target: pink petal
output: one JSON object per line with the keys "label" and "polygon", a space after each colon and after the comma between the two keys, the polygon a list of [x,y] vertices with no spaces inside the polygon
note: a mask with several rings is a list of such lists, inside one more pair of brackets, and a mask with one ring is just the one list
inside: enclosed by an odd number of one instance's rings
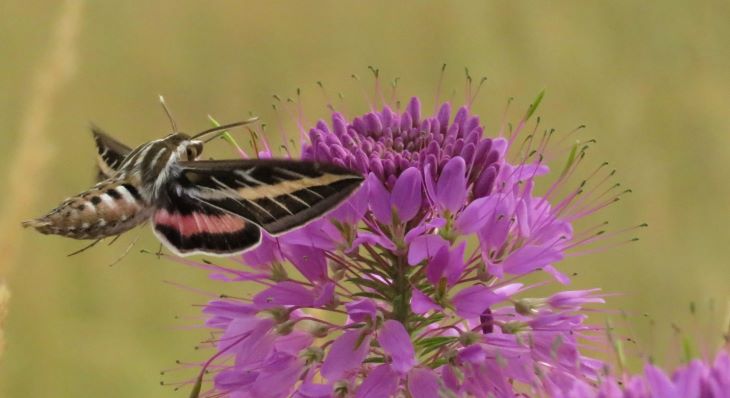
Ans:
{"label": "pink petal", "polygon": [[492,289],[482,285],[476,285],[468,287],[460,291],[452,298],[452,302],[458,315],[467,318],[475,318],[481,315],[484,311],[488,307],[506,299],[521,288],[523,284],[511,284],[496,289]]}
{"label": "pink petal", "polygon": [[651,365],[647,365],[645,369],[645,376],[653,397],[672,398],[680,398],[672,382],[666,374],[661,370]]}
{"label": "pink petal", "polygon": [[308,224],[304,227],[294,230],[283,235],[278,238],[282,245],[301,245],[314,248],[326,250],[334,250],[343,239],[340,232],[337,229],[329,220],[321,219]]}
{"label": "pink petal", "polygon": [[322,285],[317,285],[314,290],[316,297],[313,303],[312,307],[323,307],[333,302],[335,297],[335,285],[332,281],[328,281]]}
{"label": "pink petal", "polygon": [[277,352],[283,352],[294,356],[298,355],[301,351],[310,346],[314,339],[310,333],[295,330],[289,334],[284,336],[279,336],[274,343],[274,347]]}
{"label": "pink petal", "polygon": [[449,253],[449,257],[447,267],[445,270],[445,274],[449,285],[452,286],[459,280],[463,271],[465,267],[464,257],[466,246],[466,242],[462,241],[454,250]]}
{"label": "pink petal", "polygon": [[383,349],[391,356],[393,369],[402,374],[406,373],[416,364],[415,353],[410,337],[404,326],[399,322],[395,320],[387,320],[379,332],[378,341]]}
{"label": "pink petal", "polygon": [[570,279],[568,276],[561,272],[557,270],[554,266],[550,265],[543,267],[543,271],[544,271],[552,276],[560,283],[564,285],[566,285],[570,283]]}
{"label": "pink petal", "polygon": [[383,398],[392,397],[396,391],[398,386],[398,374],[391,369],[390,365],[385,364],[379,366],[373,370],[369,374],[358,389],[355,396],[357,398]]}
{"label": "pink petal", "polygon": [[412,398],[440,398],[439,390],[440,388],[439,378],[432,370],[417,368],[409,373],[408,380],[408,390]]}
{"label": "pink petal", "polygon": [[398,178],[392,191],[391,196],[391,204],[396,207],[399,220],[405,222],[411,220],[420,210],[422,202],[422,182],[421,173],[414,167],[410,167],[403,172]]}
{"label": "pink petal", "polygon": [[440,217],[436,217],[426,222],[422,223],[411,229],[407,232],[404,239],[405,243],[410,244],[413,240],[419,236],[423,235],[426,231],[435,228],[440,228],[446,225],[446,220]]}
{"label": "pink petal", "polygon": [[355,322],[363,322],[368,318],[374,321],[377,314],[377,306],[373,300],[366,298],[361,299],[347,303],[345,305],[347,312],[351,320]]}
{"label": "pink petal", "polygon": [[290,244],[282,247],[285,257],[298,269],[300,273],[311,282],[327,280],[327,264],[324,251],[310,246],[302,245],[296,245]]}
{"label": "pink petal", "polygon": [[354,240],[351,249],[353,251],[363,244],[376,244],[388,250],[396,250],[396,245],[386,237],[380,234],[376,234],[368,231],[358,231],[357,236]]}
{"label": "pink petal", "polygon": [[367,182],[369,189],[369,203],[372,211],[378,221],[383,224],[390,224],[392,221],[392,211],[390,203],[390,194],[383,184],[372,172],[368,177]]}
{"label": "pink petal", "polygon": [[439,235],[431,234],[427,235],[423,235],[413,239],[409,247],[408,256],[408,263],[411,265],[415,265],[428,258],[436,254],[443,246],[448,246],[448,242]]}
{"label": "pink petal", "polygon": [[312,306],[315,299],[314,293],[298,283],[286,281],[277,284],[265,290],[254,296],[253,302],[262,308],[267,308],[285,305]]}
{"label": "pink petal", "polygon": [[357,347],[356,344],[360,339],[362,332],[361,330],[351,330],[346,332],[337,338],[332,345],[327,356],[324,361],[321,368],[321,373],[328,381],[333,382],[342,378],[346,373],[359,367],[364,359],[368,351],[370,343],[370,335],[365,337]]}
{"label": "pink petal", "polygon": [[330,217],[344,222],[350,224],[355,224],[361,220],[368,208],[369,190],[369,184],[363,184],[355,193],[351,195],[349,199],[339,206],[329,214]]}
{"label": "pink petal", "polygon": [[529,245],[521,248],[511,253],[507,259],[503,263],[504,271],[515,275],[520,275],[528,273],[561,260],[563,257],[562,253],[554,247],[548,247]]}
{"label": "pink petal", "polygon": [[438,180],[436,188],[437,203],[443,207],[454,213],[462,207],[466,197],[466,165],[463,158],[458,156],[450,159],[444,167]]}
{"label": "pink petal", "polygon": [[464,234],[474,233],[481,229],[488,223],[492,221],[495,209],[500,200],[500,196],[487,196],[475,200],[470,203],[466,207],[459,215],[455,225],[458,231]]}
{"label": "pink petal", "polygon": [[442,246],[430,260],[426,268],[426,275],[429,281],[434,285],[438,284],[440,280],[443,276],[449,262],[449,250],[448,246]]}
{"label": "pink petal", "polygon": [[282,257],[278,247],[278,243],[275,238],[272,237],[266,233],[263,233],[260,245],[255,249],[247,252],[242,255],[245,264],[249,266],[257,268],[258,267],[266,266],[276,261],[280,261]]}
{"label": "pink petal", "polygon": [[332,398],[332,386],[327,384],[320,384],[308,382],[304,382],[297,392],[296,398]]}
{"label": "pink petal", "polygon": [[411,300],[411,308],[414,313],[419,314],[423,314],[431,310],[442,310],[442,307],[437,304],[428,296],[419,290],[414,288],[412,291]]}

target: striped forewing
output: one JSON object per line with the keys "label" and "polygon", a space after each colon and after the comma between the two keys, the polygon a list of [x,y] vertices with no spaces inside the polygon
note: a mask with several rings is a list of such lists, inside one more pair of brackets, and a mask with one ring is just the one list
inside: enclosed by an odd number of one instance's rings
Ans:
{"label": "striped forewing", "polygon": [[[260,226],[270,234],[277,235],[302,225],[334,208],[362,184],[363,177],[345,168],[313,162],[273,159],[260,159],[256,160],[236,160],[179,162],[180,169],[175,182],[180,192],[214,209],[245,218]],[[175,207],[174,203],[169,202],[165,205]]]}

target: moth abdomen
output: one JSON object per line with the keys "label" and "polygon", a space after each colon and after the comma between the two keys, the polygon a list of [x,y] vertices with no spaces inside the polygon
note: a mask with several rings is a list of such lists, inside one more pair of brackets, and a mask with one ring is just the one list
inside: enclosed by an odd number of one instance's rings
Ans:
{"label": "moth abdomen", "polygon": [[32,227],[44,234],[53,234],[78,239],[97,239],[117,235],[138,225],[150,217],[152,210],[144,201],[132,184],[110,182],[105,184],[99,184],[92,189],[66,200],[53,210],[44,216],[23,223],[23,227]]}

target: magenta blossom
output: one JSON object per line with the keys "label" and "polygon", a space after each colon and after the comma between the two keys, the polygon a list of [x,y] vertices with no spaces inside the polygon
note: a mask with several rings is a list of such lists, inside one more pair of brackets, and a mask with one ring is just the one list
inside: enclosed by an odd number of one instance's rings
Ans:
{"label": "magenta blossom", "polygon": [[[243,256],[242,263],[253,269],[203,264],[217,278],[234,284],[245,281],[236,297],[211,301],[204,310],[208,326],[217,332],[213,345],[218,352],[205,363],[194,394],[198,394],[202,380],[213,380],[205,396],[322,398],[327,397],[511,397],[519,393],[540,393],[547,390],[570,391],[577,386],[595,385],[602,364],[580,352],[596,328],[585,324],[584,305],[604,302],[598,291],[560,291],[545,299],[525,296],[536,285],[569,283],[569,278],[554,267],[556,263],[603,235],[596,227],[575,233],[572,221],[595,212],[616,199],[590,180],[572,189],[566,183],[583,158],[584,150],[576,146],[548,151],[552,133],[532,134],[518,142],[517,137],[536,108],[539,98],[512,132],[487,139],[481,121],[464,105],[453,114],[451,104],[442,104],[434,116],[423,115],[419,99],[413,98],[402,113],[387,107],[351,119],[333,112],[330,125],[320,120],[308,133],[301,158],[347,166],[368,176],[362,189],[336,210],[303,228],[276,238],[266,236],[262,245]],[[536,194],[535,181],[550,171],[543,160],[558,157],[560,167],[544,194]],[[547,276],[542,283],[528,285],[521,277],[535,273]],[[251,293],[251,281],[263,288]]]}
{"label": "magenta blossom", "polygon": [[594,386],[579,382],[574,384],[571,390],[557,389],[553,396],[560,398],[576,397],[615,398],[725,398],[730,397],[730,356],[727,351],[722,350],[713,361],[707,361],[695,359],[670,374],[651,364],[646,365],[643,374],[627,376],[621,378],[607,377],[600,382],[598,389]]}

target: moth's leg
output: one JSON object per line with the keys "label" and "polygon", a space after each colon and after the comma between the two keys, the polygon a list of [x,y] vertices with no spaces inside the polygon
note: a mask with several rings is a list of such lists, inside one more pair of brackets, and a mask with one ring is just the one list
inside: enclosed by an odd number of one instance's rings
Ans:
{"label": "moth's leg", "polygon": [[94,246],[102,240],[104,238],[100,238],[94,241],[90,244],[82,248],[67,255],[67,257],[70,257],[81,253]]}
{"label": "moth's leg", "polygon": [[122,235],[123,234],[119,234],[115,236],[108,244],[108,246],[110,246],[118,240]]}
{"label": "moth's leg", "polygon": [[[121,256],[119,256],[116,260],[109,264],[110,267],[113,266],[118,263],[127,256],[133,247],[141,237],[138,233],[133,240],[127,247]],[[114,240],[115,240],[122,235],[117,235]]]}
{"label": "moth's leg", "polygon": [[163,244],[161,242],[160,244],[157,252],[155,253],[158,259],[162,258],[161,257],[164,253],[162,252],[163,248]]}

